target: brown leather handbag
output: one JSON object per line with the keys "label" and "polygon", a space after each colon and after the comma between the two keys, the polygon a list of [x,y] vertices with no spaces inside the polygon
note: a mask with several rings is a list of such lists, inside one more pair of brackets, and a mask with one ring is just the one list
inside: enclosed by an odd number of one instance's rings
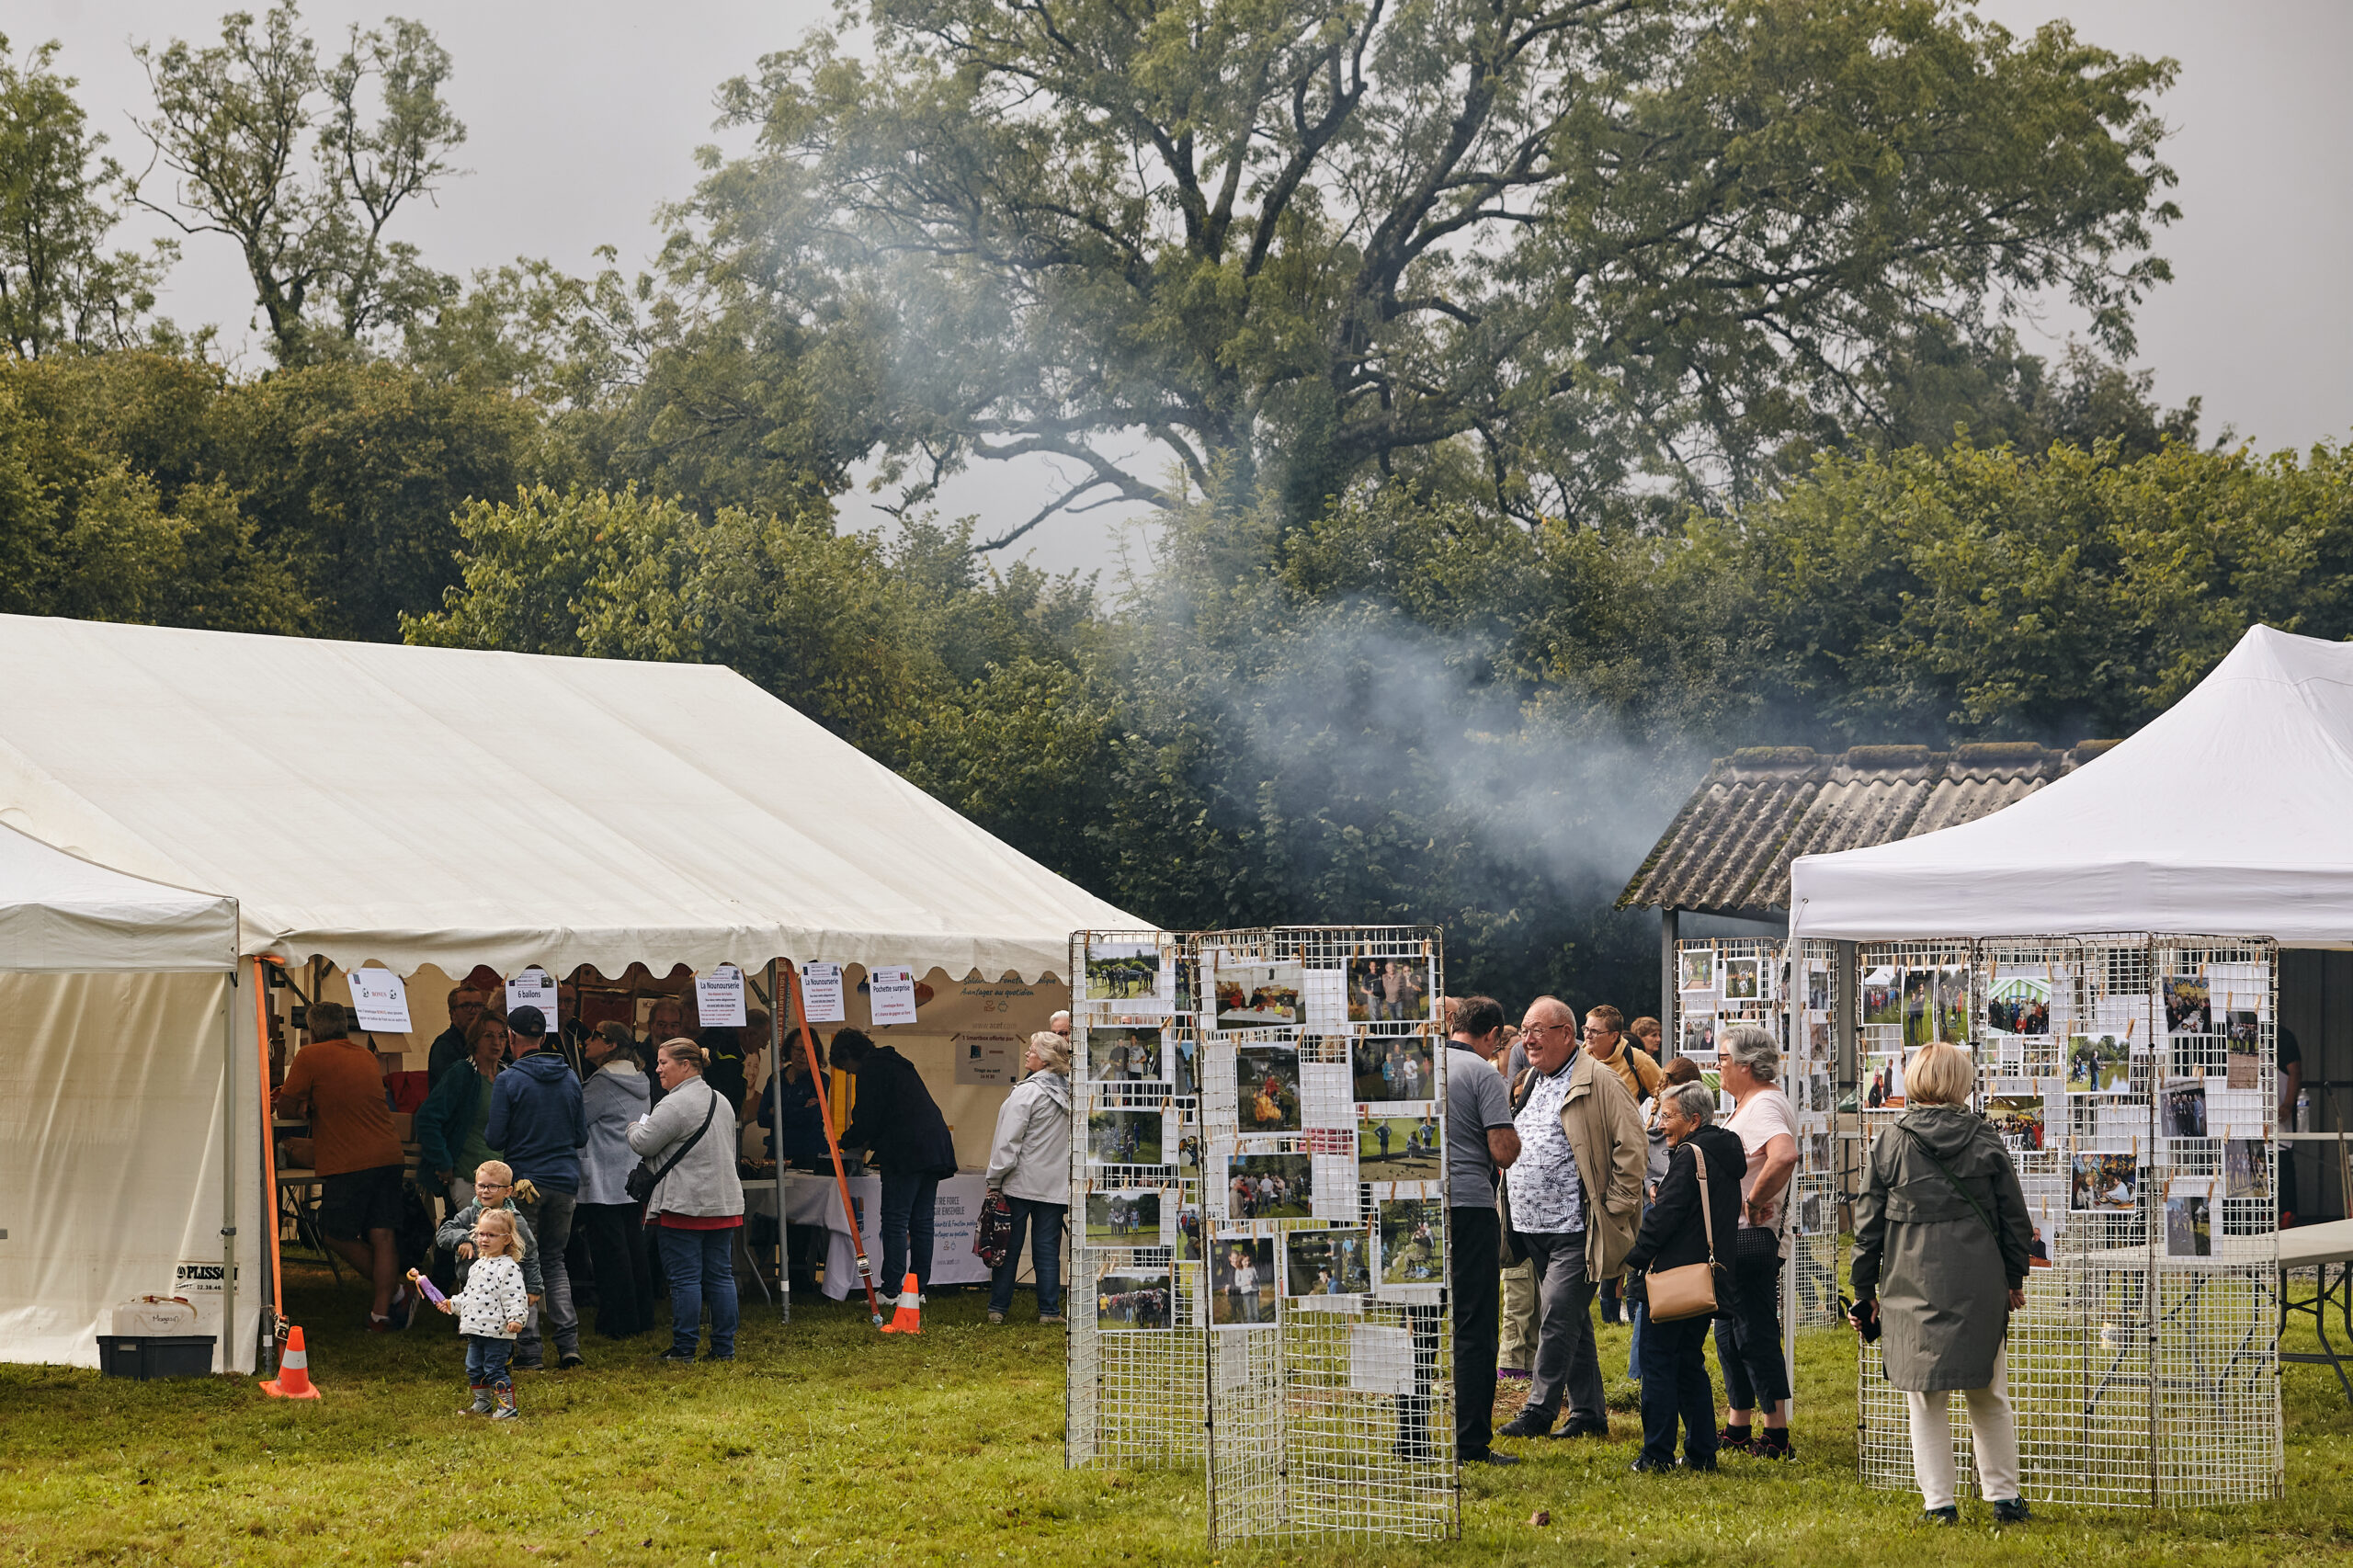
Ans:
{"label": "brown leather handbag", "polygon": [[1655,1322],[1673,1322],[1713,1315],[1717,1311],[1716,1267],[1708,1174],[1703,1153],[1694,1144],[1693,1153],[1708,1246],[1708,1261],[1650,1273],[1645,1278],[1647,1313]]}

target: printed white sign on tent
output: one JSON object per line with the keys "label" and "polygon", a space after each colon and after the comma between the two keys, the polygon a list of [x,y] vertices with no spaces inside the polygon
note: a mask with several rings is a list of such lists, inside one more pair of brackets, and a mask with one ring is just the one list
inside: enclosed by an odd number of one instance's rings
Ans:
{"label": "printed white sign on tent", "polygon": [[400,976],[387,969],[366,967],[349,972],[348,979],[357,1021],[365,1031],[407,1034],[413,1029],[404,983]]}
{"label": "printed white sign on tent", "polygon": [[548,1032],[553,1033],[559,1025],[556,985],[544,971],[534,966],[507,980],[506,1005],[510,1017],[515,1010],[527,1006],[540,1008]]}
{"label": "printed white sign on tent", "polygon": [[847,1022],[843,987],[843,967],[835,963],[810,963],[801,966],[806,1019],[810,1024]]}
{"label": "printed white sign on tent", "polygon": [[733,964],[722,964],[694,978],[698,1017],[702,1028],[743,1028],[746,1026],[745,983],[742,970]]}
{"label": "printed white sign on tent", "polygon": [[918,1022],[914,973],[906,966],[885,966],[870,970],[869,982],[871,1021],[875,1026],[910,1025]]}

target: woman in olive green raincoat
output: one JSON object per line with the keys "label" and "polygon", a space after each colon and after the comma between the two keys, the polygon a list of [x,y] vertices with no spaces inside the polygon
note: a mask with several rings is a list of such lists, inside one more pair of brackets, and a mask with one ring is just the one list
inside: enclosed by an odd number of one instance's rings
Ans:
{"label": "woman in olive green raincoat", "polygon": [[2006,1396],[2005,1344],[2010,1311],[2023,1306],[2033,1231],[2015,1167],[1997,1133],[1967,1106],[1975,1075],[1969,1053],[1939,1041],[1915,1052],[1904,1074],[1908,1109],[1872,1145],[1857,1212],[1857,1246],[1851,1272],[1859,1324],[1875,1321],[1882,1331],[1885,1370],[1891,1385],[1907,1393],[1915,1467],[1929,1517],[1956,1523],[1954,1463],[1947,1412],[1949,1392],[1962,1391],[1968,1404],[1981,1490],[2002,1522],[2023,1519],[2015,1422]]}

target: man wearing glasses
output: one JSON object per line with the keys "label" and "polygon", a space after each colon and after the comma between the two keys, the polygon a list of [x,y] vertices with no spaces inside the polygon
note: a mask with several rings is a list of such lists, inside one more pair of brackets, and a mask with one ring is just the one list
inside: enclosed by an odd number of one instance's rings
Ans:
{"label": "man wearing glasses", "polygon": [[1648,1149],[1634,1099],[1616,1074],[1579,1050],[1574,1015],[1558,998],[1541,997],[1529,1006],[1520,1034],[1532,1072],[1514,1123],[1522,1150],[1506,1173],[1512,1226],[1533,1266],[1541,1315],[1529,1403],[1497,1435],[1515,1437],[1550,1435],[1565,1393],[1571,1413],[1557,1437],[1608,1436],[1608,1421],[1590,1309],[1597,1283],[1618,1274],[1636,1235]]}

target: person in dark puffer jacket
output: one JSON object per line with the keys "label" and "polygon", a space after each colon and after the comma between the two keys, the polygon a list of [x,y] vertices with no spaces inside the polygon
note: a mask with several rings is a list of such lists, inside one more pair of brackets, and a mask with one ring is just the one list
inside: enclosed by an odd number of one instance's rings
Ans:
{"label": "person in dark puffer jacket", "polygon": [[517,1205],[538,1237],[546,1288],[541,1310],[518,1338],[514,1366],[531,1370],[542,1366],[541,1314],[555,1340],[562,1368],[580,1367],[578,1324],[565,1258],[580,1186],[580,1154],[588,1141],[581,1083],[563,1057],[548,1048],[547,1020],[537,1006],[514,1008],[506,1019],[517,1060],[492,1084],[492,1107],[483,1135],[491,1146],[499,1149],[519,1182],[529,1181],[537,1191],[536,1200]]}

